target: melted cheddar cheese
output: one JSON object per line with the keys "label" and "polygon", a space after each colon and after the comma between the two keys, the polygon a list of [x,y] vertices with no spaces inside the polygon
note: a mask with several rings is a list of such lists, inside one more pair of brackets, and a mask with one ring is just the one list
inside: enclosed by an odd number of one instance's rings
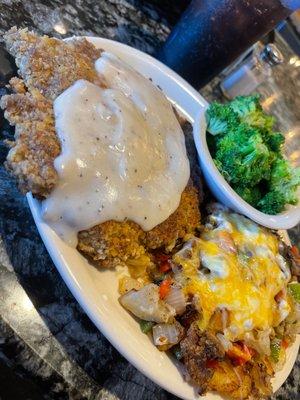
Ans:
{"label": "melted cheddar cheese", "polygon": [[231,340],[242,339],[244,333],[253,329],[264,330],[277,325],[286,317],[290,310],[287,301],[280,307],[274,298],[285,286],[290,277],[288,268],[278,251],[278,240],[275,235],[240,215],[218,210],[216,214],[211,217],[218,226],[213,229],[206,228],[200,238],[192,238],[185,245],[182,250],[174,255],[173,261],[182,266],[184,292],[188,295],[193,295],[197,300],[199,309],[202,315],[199,325],[201,329],[208,329],[211,318],[217,310],[227,309],[228,319],[224,331],[225,336]]}

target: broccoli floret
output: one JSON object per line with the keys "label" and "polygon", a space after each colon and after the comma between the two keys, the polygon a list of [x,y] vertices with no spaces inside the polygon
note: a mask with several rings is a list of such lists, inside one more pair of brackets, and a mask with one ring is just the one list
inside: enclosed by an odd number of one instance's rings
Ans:
{"label": "broccoli floret", "polygon": [[274,124],[274,117],[265,114],[261,111],[256,111],[247,115],[243,120],[243,122],[247,123],[251,126],[259,128],[263,131],[266,135],[272,131]]}
{"label": "broccoli floret", "polygon": [[285,199],[285,203],[292,204],[297,204],[298,200],[297,193],[297,189],[300,184],[300,168],[292,168],[288,161],[282,158],[278,157],[273,164],[271,171],[270,181],[269,186],[271,191],[276,191],[282,193]]}
{"label": "broccoli floret", "polygon": [[280,157],[278,157],[272,165],[269,184],[269,191],[258,203],[257,208],[265,213],[273,215],[277,214],[283,211],[285,207],[285,204],[295,204],[298,202],[297,189],[300,183],[300,169],[298,168],[292,169],[288,161]]}
{"label": "broccoli floret", "polygon": [[239,119],[235,112],[231,109],[229,105],[225,105],[215,102],[213,102],[209,107],[206,112],[207,131],[212,135],[216,135],[223,134],[227,132],[233,127],[237,126],[239,123]]}
{"label": "broccoli floret", "polygon": [[223,169],[223,167],[222,162],[217,159],[213,159],[213,160],[215,164],[215,165],[223,176],[227,182],[230,182],[231,178],[229,174],[226,169]]}
{"label": "broccoli floret", "polygon": [[265,171],[270,169],[270,163],[271,155],[266,145],[264,145],[262,138],[258,130],[250,128],[241,123],[235,131],[228,132],[225,136],[220,138],[218,142],[215,158],[218,162],[219,169],[223,173],[225,172],[228,177],[229,182],[238,186],[248,186],[253,187],[265,177]]}
{"label": "broccoli floret", "polygon": [[256,95],[246,96],[237,96],[234,100],[229,103],[231,108],[233,109],[235,113],[237,113],[239,117],[243,118],[250,113],[259,110],[261,110],[261,106],[259,101],[260,97],[257,93]]}
{"label": "broccoli floret", "polygon": [[266,132],[271,132],[274,124],[274,117],[265,114],[259,102],[259,95],[255,95],[251,96],[239,96],[233,100],[230,104],[230,106],[233,110],[239,116],[241,121],[249,125],[254,127],[259,128]]}
{"label": "broccoli floret", "polygon": [[270,185],[271,187],[275,188],[290,181],[292,177],[292,170],[288,162],[288,161],[281,157],[278,157],[274,162],[272,167]]}
{"label": "broccoli floret", "polygon": [[268,144],[269,149],[277,153],[281,152],[280,151],[280,149],[285,140],[284,136],[281,133],[277,132],[272,132],[268,134],[265,139],[267,146]]}
{"label": "broccoli floret", "polygon": [[267,214],[271,215],[275,215],[279,213],[284,210],[285,204],[285,199],[284,195],[280,192],[276,191],[272,191],[268,193],[258,202],[257,207],[259,210]]}
{"label": "broccoli floret", "polygon": [[240,196],[248,203],[254,207],[256,207],[262,196],[260,189],[256,186],[251,188],[247,187],[241,187],[237,186],[239,187],[233,187],[233,188],[237,193]]}

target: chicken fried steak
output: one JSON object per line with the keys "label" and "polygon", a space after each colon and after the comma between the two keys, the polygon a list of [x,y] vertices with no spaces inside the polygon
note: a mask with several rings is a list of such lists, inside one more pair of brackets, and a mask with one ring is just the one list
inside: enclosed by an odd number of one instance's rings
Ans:
{"label": "chicken fried steak", "polygon": [[[22,192],[30,191],[37,197],[42,199],[47,197],[58,181],[57,173],[54,167],[54,160],[60,153],[60,143],[56,134],[53,110],[53,100],[78,79],[84,79],[105,88],[105,81],[100,79],[94,67],[95,61],[102,53],[84,38],[65,41],[45,36],[41,37],[26,29],[20,30],[13,28],[3,36],[9,54],[14,55],[19,71],[20,78],[11,78],[10,86],[14,93],[2,97],[1,106],[5,111],[5,116],[15,128],[15,141],[9,143],[10,149],[7,158],[6,167],[15,177]],[[195,150],[190,151],[192,139],[190,127],[186,124],[185,137],[189,143],[188,150],[191,168],[194,173],[182,195],[178,209],[165,221],[146,233],[135,223],[131,221],[117,222],[112,220],[78,233],[78,250],[104,267],[111,267],[123,261],[140,258],[149,249],[166,248],[174,246],[177,240],[189,233],[194,233],[200,223],[199,200],[199,188],[197,174],[197,162]]]}

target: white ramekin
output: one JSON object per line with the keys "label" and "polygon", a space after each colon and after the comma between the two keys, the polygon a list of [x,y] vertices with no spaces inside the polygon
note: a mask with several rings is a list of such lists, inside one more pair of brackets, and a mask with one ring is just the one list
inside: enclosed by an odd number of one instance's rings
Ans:
{"label": "white ramekin", "polygon": [[300,208],[299,203],[295,206],[288,205],[285,211],[277,215],[269,215],[259,211],[250,205],[239,196],[230,186],[216,167],[209,151],[206,139],[206,129],[205,118],[203,118],[204,109],[200,111],[196,119],[194,126],[194,139],[196,146],[202,171],[207,184],[216,198],[225,205],[238,212],[248,217],[258,223],[269,228],[276,229],[288,229],[293,227],[300,222]]}

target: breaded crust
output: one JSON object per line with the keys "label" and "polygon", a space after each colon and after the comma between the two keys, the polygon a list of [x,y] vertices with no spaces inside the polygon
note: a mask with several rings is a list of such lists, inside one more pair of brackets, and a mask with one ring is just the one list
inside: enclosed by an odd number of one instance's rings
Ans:
{"label": "breaded crust", "polygon": [[95,70],[94,65],[95,60],[99,58],[101,51],[97,49],[89,42],[83,38],[64,41],[46,36],[39,36],[31,32],[26,29],[18,30],[14,27],[7,32],[4,36],[5,45],[9,53],[15,57],[15,62],[19,69],[19,74],[23,79],[26,86],[29,92],[36,89],[49,100],[53,100],[74,82],[79,79],[85,79],[91,82],[101,85],[103,84]]}
{"label": "breaded crust", "polygon": [[113,221],[109,221],[84,231],[79,232],[78,237],[78,249],[92,259],[99,262],[102,266],[109,267],[113,267],[119,264],[123,261],[139,258],[145,254],[147,250],[152,250],[162,248],[174,247],[178,239],[182,238],[187,234],[194,233],[196,228],[200,226],[199,199],[198,193],[191,181],[182,194],[180,203],[178,208],[169,218],[148,232],[144,232],[139,225],[131,221],[119,222]]}
{"label": "breaded crust", "polygon": [[17,179],[20,188],[23,192],[30,191],[39,197],[46,197],[57,182],[57,174],[52,161],[58,156],[60,149],[60,144],[55,132],[53,112],[53,100],[68,87],[78,79],[85,79],[97,84],[103,85],[94,68],[94,61],[100,56],[101,52],[85,39],[79,39],[67,42],[45,36],[41,37],[26,29],[20,30],[13,28],[4,35],[4,39],[7,49],[15,58],[15,62],[19,69],[19,73],[23,80],[12,78],[10,82],[12,89],[18,93],[2,97],[0,105],[5,111],[5,116],[11,124],[16,126],[15,143],[11,144],[12,148],[7,157],[7,167]]}
{"label": "breaded crust", "polygon": [[[58,178],[54,165],[54,159],[60,154],[60,143],[55,131],[55,124],[53,112],[53,102],[58,95],[78,79],[85,79],[100,86],[105,86],[104,81],[100,79],[94,68],[94,62],[102,53],[85,39],[78,39],[67,42],[45,36],[41,37],[32,32],[12,28],[4,37],[7,49],[15,57],[21,79],[15,77],[11,79],[10,84],[14,94],[3,96],[0,105],[5,111],[5,116],[11,124],[16,126],[15,141],[10,144],[11,148],[8,154],[6,166],[17,179],[20,189],[24,192],[30,191],[39,198],[47,197],[57,182]],[[186,134],[187,148],[191,164],[192,178],[183,193],[179,207],[168,219],[148,232],[144,232],[138,225],[130,221],[121,222],[109,221],[79,233],[78,249],[90,258],[107,267],[126,260],[138,258],[150,249],[174,246],[176,241],[188,233],[192,233],[200,226],[199,197],[199,185],[197,160],[190,127],[186,125]]]}
{"label": "breaded crust", "polygon": [[60,154],[60,144],[55,131],[54,122],[54,118],[52,110],[52,102],[40,94],[38,90],[33,90],[30,92],[20,93],[4,96],[1,101],[1,105],[5,110],[5,116],[11,125],[15,125],[15,142],[10,143],[11,148],[7,156],[6,166],[17,179],[21,191],[24,192],[30,191],[39,197],[45,197],[55,185],[57,181],[57,174],[52,162]]}

